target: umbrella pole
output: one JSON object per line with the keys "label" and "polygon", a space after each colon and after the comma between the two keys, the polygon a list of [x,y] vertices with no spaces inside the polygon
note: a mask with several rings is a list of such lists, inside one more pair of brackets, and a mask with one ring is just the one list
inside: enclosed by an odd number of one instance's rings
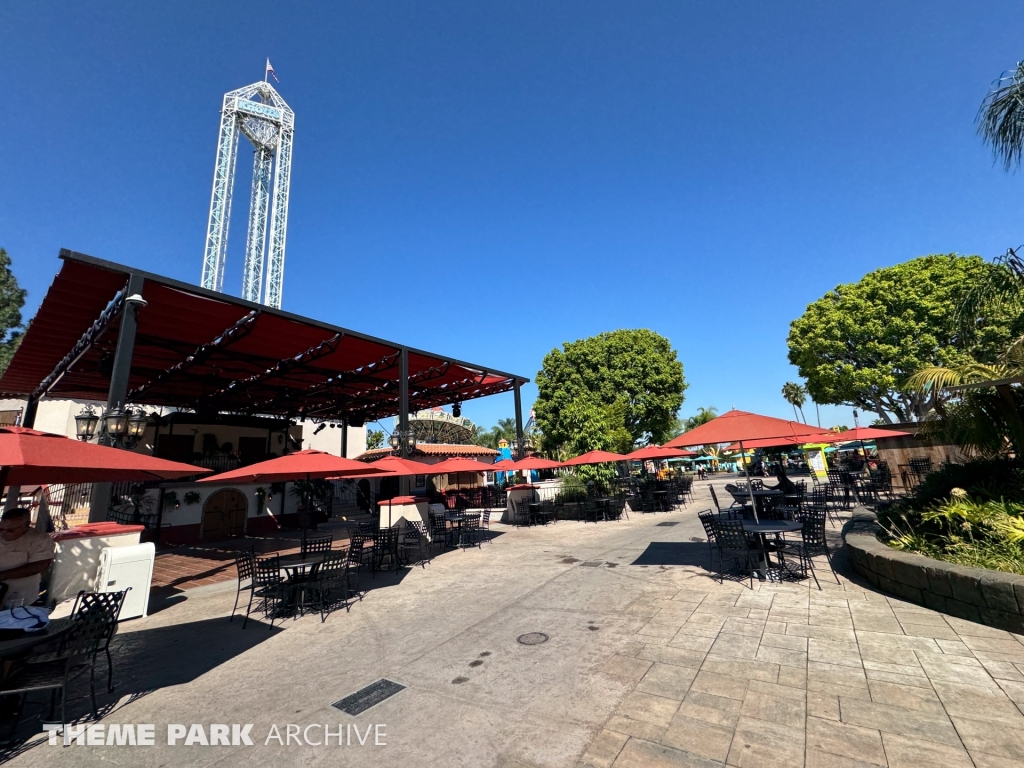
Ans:
{"label": "umbrella pole", "polygon": [[741,456],[744,460],[744,469],[748,485],[748,493],[752,504],[754,517],[756,523],[759,523],[759,519],[757,511],[756,502],[753,492],[751,480],[749,473],[749,464],[745,459],[745,453],[742,441],[739,441]]}

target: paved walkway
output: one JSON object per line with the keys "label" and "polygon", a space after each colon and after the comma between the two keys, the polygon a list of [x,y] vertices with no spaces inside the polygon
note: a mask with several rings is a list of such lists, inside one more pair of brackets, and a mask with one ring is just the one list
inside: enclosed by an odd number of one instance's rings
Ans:
{"label": "paved walkway", "polygon": [[[948,766],[1024,766],[1024,645],[1021,638],[890,599],[845,578],[814,585],[717,584],[707,573],[707,547],[695,511],[708,505],[706,497],[687,510],[595,525],[570,522],[530,530],[491,525],[495,537],[480,549],[445,553],[427,565],[365,581],[370,591],[349,611],[288,621],[283,628],[226,621],[236,590],[231,582],[184,591],[148,619],[124,623],[116,641],[116,693],[101,696],[103,723],[157,723],[156,748],[76,747],[64,750],[30,741],[10,765],[241,765],[478,766],[721,766]],[[270,728],[311,724],[384,725],[386,747],[265,744]],[[163,736],[168,723],[252,723],[255,747],[167,747]],[[383,677],[406,686],[401,692],[353,718],[330,704]],[[515,639],[531,631],[545,633],[549,641],[527,647]],[[76,688],[72,708],[81,715],[88,711],[86,692]]]}

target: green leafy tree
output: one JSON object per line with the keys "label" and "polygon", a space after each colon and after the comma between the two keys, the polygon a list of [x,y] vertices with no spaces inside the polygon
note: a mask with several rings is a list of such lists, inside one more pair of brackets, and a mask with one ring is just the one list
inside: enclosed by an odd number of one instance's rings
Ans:
{"label": "green leafy tree", "polygon": [[840,285],[808,306],[803,316],[792,322],[788,339],[789,359],[807,382],[807,390],[816,403],[849,405],[873,412],[887,422],[918,420],[934,408],[941,395],[936,389],[926,393],[907,384],[910,376],[928,366],[956,366],[971,360],[991,363],[1024,329],[1021,313],[1006,305],[972,322],[966,333],[957,310],[976,285],[986,281],[995,267],[977,256],[929,255],[869,273],[857,283]]}
{"label": "green leafy tree", "polygon": [[783,397],[793,408],[795,420],[799,421],[802,419],[805,424],[807,419],[803,416],[802,406],[806,401],[806,391],[804,387],[798,383],[794,382],[788,382],[783,385],[781,392]]}
{"label": "green leafy tree", "polygon": [[0,247],[0,375],[7,368],[21,341],[24,331],[21,311],[24,305],[27,291],[19,287],[18,283],[11,269],[11,260],[6,251]]}
{"label": "green leafy tree", "polygon": [[538,397],[535,407],[537,425],[544,435],[546,451],[564,445],[580,450],[626,448],[645,438],[661,443],[670,434],[676,423],[676,415],[683,401],[686,387],[682,365],[667,339],[648,329],[614,331],[568,343],[546,355],[537,377]]}
{"label": "green leafy tree", "polygon": [[367,430],[366,435],[366,446],[367,450],[372,450],[384,447],[385,437],[383,430]]}

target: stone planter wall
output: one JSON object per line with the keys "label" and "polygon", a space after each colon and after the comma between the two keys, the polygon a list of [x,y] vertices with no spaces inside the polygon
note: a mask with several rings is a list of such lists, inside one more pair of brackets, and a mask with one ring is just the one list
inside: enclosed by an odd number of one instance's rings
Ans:
{"label": "stone planter wall", "polygon": [[1019,633],[1024,633],[1024,576],[958,565],[892,549],[877,538],[881,530],[873,513],[863,507],[855,513],[853,519],[844,526],[843,536],[854,570],[873,585],[890,594],[956,617]]}

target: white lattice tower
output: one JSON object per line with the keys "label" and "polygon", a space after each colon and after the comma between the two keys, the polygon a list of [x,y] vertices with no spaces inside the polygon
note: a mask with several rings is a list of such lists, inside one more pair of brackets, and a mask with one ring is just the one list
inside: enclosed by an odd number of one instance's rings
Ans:
{"label": "white lattice tower", "polygon": [[[294,132],[294,112],[268,82],[258,82],[244,88],[227,93],[224,98],[217,150],[201,285],[205,288],[222,291],[239,134],[244,135],[254,146],[254,162],[242,290],[243,299],[281,308],[291,163]],[[267,222],[270,213],[269,256],[267,260]],[[264,264],[268,264],[265,292],[263,288]],[[277,157],[271,190],[271,174],[275,153]]]}

